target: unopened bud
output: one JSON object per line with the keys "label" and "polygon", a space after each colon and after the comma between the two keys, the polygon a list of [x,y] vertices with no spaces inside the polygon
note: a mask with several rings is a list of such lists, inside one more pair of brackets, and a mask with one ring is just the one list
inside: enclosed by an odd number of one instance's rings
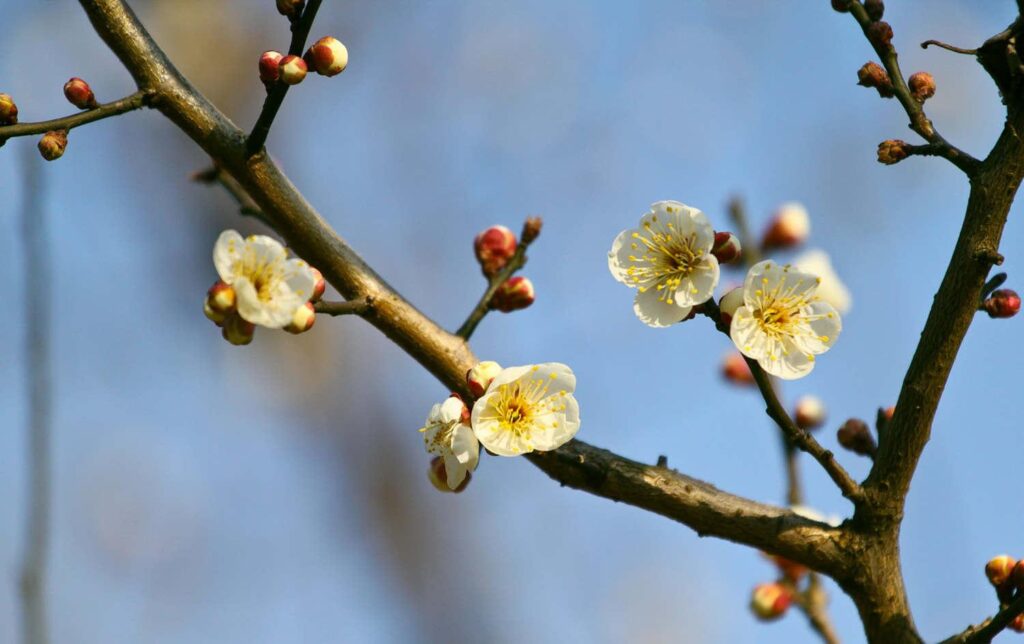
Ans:
{"label": "unopened bud", "polygon": [[1010,579],[1018,562],[1008,555],[999,555],[989,560],[985,566],[985,572],[986,576],[992,585],[997,588],[1005,586]]}
{"label": "unopened bud", "polygon": [[886,70],[876,63],[869,61],[862,66],[858,71],[858,85],[875,88],[881,97],[886,98],[890,98],[894,96],[894,89],[890,78]]}
{"label": "unopened bud", "polygon": [[783,577],[795,583],[799,581],[810,571],[806,566],[777,555],[765,555],[776,565]]}
{"label": "unopened bud", "polygon": [[236,293],[233,287],[222,281],[218,281],[211,286],[207,293],[207,304],[210,309],[222,314],[227,314],[234,310],[237,302]]}
{"label": "unopened bud", "polygon": [[936,89],[935,81],[932,75],[926,72],[917,72],[908,78],[908,86],[913,97],[919,102],[923,102],[935,95]]}
{"label": "unopened bud", "polygon": [[224,321],[222,327],[222,334],[223,338],[233,345],[240,346],[251,343],[255,332],[255,325],[243,319],[236,313],[228,316]]}
{"label": "unopened bud", "polygon": [[474,248],[475,254],[484,274],[489,277],[500,271],[514,254],[517,246],[517,241],[514,233],[506,227],[499,225],[495,225],[478,234],[474,241]]}
{"label": "unopened bud", "polygon": [[493,361],[484,361],[477,364],[468,371],[466,377],[467,383],[471,393],[475,397],[481,397],[486,391],[495,377],[500,373],[502,369],[500,365]]}
{"label": "unopened bud", "polygon": [[855,418],[851,418],[844,423],[837,432],[837,438],[840,445],[845,448],[859,455],[866,456],[873,456],[877,448],[874,437],[866,423],[861,420]]}
{"label": "unopened bud", "polygon": [[889,23],[882,21],[878,21],[873,23],[867,28],[866,33],[868,38],[875,47],[880,48],[887,48],[891,47],[891,43],[893,36],[893,31]]}
{"label": "unopened bud", "polygon": [[463,424],[469,425],[471,422],[471,413],[460,394],[452,391],[449,397],[457,400],[463,403],[461,407],[460,420]]}
{"label": "unopened bud", "polygon": [[63,90],[65,96],[69,102],[80,109],[91,109],[96,108],[98,104],[91,88],[87,82],[80,78],[73,77],[65,83]]}
{"label": "unopened bud", "polygon": [[279,52],[270,50],[265,52],[260,56],[259,63],[259,76],[264,85],[269,87],[278,81],[280,77],[280,63],[284,56]]}
{"label": "unopened bud", "polygon": [[894,140],[890,139],[884,141],[879,144],[877,152],[877,159],[881,164],[892,165],[898,163],[909,156],[909,145],[905,142],[901,140]]}
{"label": "unopened bud", "polygon": [[522,243],[527,245],[533,242],[539,235],[542,229],[543,221],[541,217],[528,217],[524,223],[521,234]]}
{"label": "unopened bud", "polygon": [[228,314],[217,311],[211,308],[208,301],[204,301],[203,309],[204,311],[204,315],[218,326],[221,326],[227,318]]}
{"label": "unopened bud", "polygon": [[993,292],[984,302],[984,308],[987,314],[992,318],[1009,318],[1014,316],[1020,311],[1021,300],[1019,296],[1015,291],[1008,289],[1000,289]]}
{"label": "unopened bud", "polygon": [[304,7],[305,0],[276,0],[276,5],[280,14],[291,18],[299,15]]}
{"label": "unopened bud", "polygon": [[509,279],[499,286],[491,302],[491,308],[507,313],[529,307],[535,301],[535,292],[532,282],[526,277],[517,276]]}
{"label": "unopened bud", "polygon": [[726,326],[731,325],[732,318],[738,308],[744,304],[743,287],[736,287],[724,294],[719,301],[720,317],[721,323]]}
{"label": "unopened bud", "polygon": [[306,332],[312,328],[316,319],[316,313],[313,305],[310,301],[297,308],[292,320],[283,330],[293,334],[298,334]]}
{"label": "unopened bud", "polygon": [[1009,583],[1015,587],[1019,591],[1024,591],[1024,561],[1018,561],[1012,569],[1009,578]]}
{"label": "unopened bud", "polygon": [[763,237],[762,246],[767,249],[772,248],[784,248],[802,244],[810,233],[810,223],[809,216],[806,210],[801,204],[793,202],[781,205],[776,212]]}
{"label": "unopened bud", "polygon": [[310,69],[321,75],[329,77],[336,75],[344,71],[348,63],[348,51],[344,44],[335,38],[328,36],[318,40],[307,50],[304,59]]}
{"label": "unopened bud", "polygon": [[48,161],[52,161],[60,158],[65,152],[67,145],[67,130],[53,130],[43,135],[39,141],[38,146],[39,151],[43,158]]}
{"label": "unopened bud", "polygon": [[869,17],[872,21],[879,21],[883,17],[884,11],[884,4],[882,0],[864,0],[864,7]]}
{"label": "unopened bud", "polygon": [[315,279],[312,295],[310,296],[309,301],[314,303],[320,300],[324,294],[326,289],[326,281],[321,272],[317,269],[313,267],[310,267]]}
{"label": "unopened bud", "polygon": [[18,108],[10,95],[2,93],[0,93],[0,126],[7,125],[15,125],[18,121]]}
{"label": "unopened bud", "polygon": [[731,352],[724,357],[722,365],[722,373],[726,380],[734,384],[741,385],[752,385],[756,382],[744,357],[739,352]]}
{"label": "unopened bud", "polygon": [[843,13],[849,12],[852,0],[831,0],[831,4],[833,9],[838,12]]}
{"label": "unopened bud", "polygon": [[467,471],[465,478],[455,489],[449,489],[447,482],[447,472],[442,457],[434,457],[431,461],[428,470],[428,478],[432,485],[439,491],[447,493],[460,493],[466,489],[472,477],[470,472]]}
{"label": "unopened bud", "polygon": [[796,403],[794,413],[794,420],[798,427],[805,430],[812,430],[817,428],[824,424],[827,416],[827,411],[823,402],[815,396],[808,395],[800,398]]}
{"label": "unopened bud", "polygon": [[719,264],[727,264],[737,260],[741,255],[741,246],[738,238],[730,232],[716,232],[711,253],[717,258]]}
{"label": "unopened bud", "polygon": [[793,598],[792,591],[780,583],[774,582],[759,584],[753,589],[750,606],[752,611],[759,619],[767,621],[776,619],[782,616],[790,606]]}
{"label": "unopened bud", "polygon": [[279,64],[279,73],[281,81],[289,85],[296,85],[304,80],[307,74],[308,69],[304,60],[298,56],[290,55],[282,58]]}
{"label": "unopened bud", "polygon": [[1024,613],[1023,613],[1016,616],[1007,626],[1009,629],[1019,633],[1024,633]]}

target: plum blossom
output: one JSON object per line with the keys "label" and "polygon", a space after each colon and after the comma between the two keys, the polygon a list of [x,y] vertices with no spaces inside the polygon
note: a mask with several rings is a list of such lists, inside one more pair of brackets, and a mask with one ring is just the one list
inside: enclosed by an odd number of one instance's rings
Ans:
{"label": "plum blossom", "polygon": [[436,455],[443,460],[449,489],[456,490],[464,481],[468,473],[477,467],[479,455],[479,444],[473,431],[467,423],[468,410],[461,399],[453,396],[441,403],[433,405],[424,427],[419,430],[423,434],[425,446],[428,453]]}

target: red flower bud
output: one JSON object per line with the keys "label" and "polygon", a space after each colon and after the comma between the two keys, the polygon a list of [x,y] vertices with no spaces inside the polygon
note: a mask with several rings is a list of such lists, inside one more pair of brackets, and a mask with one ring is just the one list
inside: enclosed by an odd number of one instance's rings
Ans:
{"label": "red flower bud", "polygon": [[65,96],[69,102],[80,109],[95,109],[98,105],[93,92],[87,82],[77,77],[72,77],[64,86],[63,90]]}
{"label": "red flower bud", "polygon": [[721,323],[727,327],[731,325],[732,318],[738,308],[744,304],[743,287],[735,287],[727,292],[720,298],[719,303],[720,317]]}
{"label": "red flower bud", "polygon": [[498,363],[491,361],[483,361],[471,368],[467,373],[466,379],[470,391],[474,397],[479,397],[483,395],[495,377],[501,372],[502,368]]}
{"label": "red flower bud", "polygon": [[543,221],[541,217],[533,216],[535,217],[528,217],[524,223],[520,236],[523,244],[531,244],[539,235],[543,225]]}
{"label": "red flower bud", "polygon": [[872,23],[867,29],[866,33],[872,44],[880,48],[887,48],[891,47],[891,41],[893,37],[893,31],[889,23],[882,21]]}
{"label": "red flower bud", "polygon": [[800,581],[809,571],[806,566],[777,555],[765,555],[776,565],[783,577],[795,583]]}
{"label": "red flower bud", "polygon": [[489,277],[501,270],[513,255],[517,246],[517,241],[514,233],[509,229],[500,225],[495,225],[478,234],[474,241],[474,249],[476,257],[482,268],[484,275]]}
{"label": "red flower bud", "polygon": [[290,18],[297,17],[301,12],[305,4],[305,0],[276,0],[276,5],[280,14]]}
{"label": "red flower bud", "polygon": [[792,603],[793,597],[792,591],[784,585],[777,582],[756,585],[752,593],[750,607],[755,616],[766,621],[777,619],[783,615]]}
{"label": "red flower bud", "polygon": [[284,327],[285,331],[294,334],[304,333],[312,328],[315,322],[316,314],[313,304],[311,302],[307,302],[296,310],[291,323]]}
{"label": "red flower bud", "polygon": [[727,264],[736,261],[741,255],[741,246],[737,237],[730,232],[716,232],[711,253],[717,258],[719,264]]}
{"label": "red flower bud", "polygon": [[827,417],[827,412],[824,404],[818,397],[808,395],[800,398],[795,405],[794,416],[794,420],[798,427],[805,430],[813,430],[823,425]]}
{"label": "red flower bud", "polygon": [[779,207],[765,232],[762,242],[762,246],[767,249],[774,248],[785,248],[795,246],[804,242],[809,234],[810,228],[810,220],[806,210],[800,203],[788,203]]}
{"label": "red flower bud", "polygon": [[314,275],[315,281],[312,294],[309,301],[315,303],[321,299],[326,289],[326,282],[321,272],[317,268],[310,267]]}
{"label": "red flower bud", "polygon": [[756,383],[747,363],[741,354],[737,352],[730,352],[724,359],[722,365],[722,373],[726,380],[734,384],[741,385],[752,385]]}
{"label": "red flower bud", "polygon": [[241,318],[237,313],[233,313],[224,320],[222,327],[222,337],[230,343],[237,346],[247,345],[252,341],[255,331],[255,325]]}
{"label": "red flower bud", "polygon": [[1010,579],[1018,562],[1008,555],[999,555],[989,560],[985,566],[985,572],[986,576],[992,585],[997,588],[1004,586]]}
{"label": "red flower bud", "polygon": [[1007,626],[1009,629],[1019,633],[1024,633],[1024,613],[1023,613],[1016,616]]}
{"label": "red flower bud", "polygon": [[301,82],[306,77],[308,69],[306,63],[301,57],[290,55],[281,59],[279,63],[279,74],[281,81],[289,85],[295,85]]}
{"label": "red flower bud", "polygon": [[67,130],[56,130],[45,133],[38,142],[38,149],[43,158],[48,161],[52,161],[60,158],[64,154],[67,144]]}
{"label": "red flower bud", "polygon": [[465,479],[453,490],[448,487],[447,480],[447,474],[443,459],[440,457],[434,457],[431,461],[428,470],[428,478],[432,485],[439,491],[446,493],[460,493],[466,489],[472,477],[471,473],[467,471]]}
{"label": "red flower bud", "polygon": [[837,438],[840,445],[845,448],[859,455],[866,456],[873,456],[877,448],[876,442],[874,437],[867,425],[861,420],[855,418],[851,418],[844,423],[837,432]]}
{"label": "red flower bud", "polygon": [[884,4],[882,0],[864,0],[864,7],[869,17],[872,21],[879,21],[883,17],[884,11]]}
{"label": "red flower bud", "polygon": [[923,102],[935,95],[936,89],[935,81],[932,75],[926,72],[917,72],[908,78],[908,86],[913,97],[919,102]]}
{"label": "red flower bud", "polygon": [[831,4],[833,9],[838,12],[843,13],[849,12],[852,0],[831,0]]}
{"label": "red flower bud", "polygon": [[306,52],[304,59],[310,69],[321,75],[329,77],[339,74],[348,66],[348,51],[344,44],[335,38],[328,36],[316,41]]}
{"label": "red flower bud", "polygon": [[892,165],[897,163],[909,156],[909,147],[907,143],[901,140],[885,140],[879,144],[877,152],[877,159],[881,164]]}
{"label": "red flower bud", "polygon": [[284,56],[280,53],[276,51],[266,51],[260,56],[259,63],[259,75],[260,79],[268,88],[279,80],[280,76],[280,63]]}
{"label": "red flower bud", "polygon": [[204,301],[204,307],[203,305],[204,315],[218,326],[222,326],[228,315],[224,313],[215,310],[211,308],[208,301]]}
{"label": "red flower bud", "polygon": [[509,279],[499,286],[491,302],[491,308],[498,310],[505,313],[526,308],[535,301],[535,292],[531,281],[525,277],[517,276]]}
{"label": "red flower bud", "polygon": [[886,98],[892,98],[895,94],[891,80],[884,68],[876,63],[869,61],[862,66],[858,71],[858,85],[875,88],[881,97]]}
{"label": "red flower bud", "polygon": [[236,293],[233,287],[222,281],[218,281],[210,287],[207,293],[207,306],[215,312],[223,314],[227,314],[233,311],[236,306]]}
{"label": "red flower bud", "polygon": [[10,95],[2,93],[0,93],[0,126],[7,125],[15,125],[18,121],[18,108]]}
{"label": "red flower bud", "polygon": [[984,302],[984,308],[987,314],[992,318],[1009,318],[1014,316],[1020,311],[1021,300],[1019,296],[1015,291],[1008,289],[1000,289],[993,292]]}

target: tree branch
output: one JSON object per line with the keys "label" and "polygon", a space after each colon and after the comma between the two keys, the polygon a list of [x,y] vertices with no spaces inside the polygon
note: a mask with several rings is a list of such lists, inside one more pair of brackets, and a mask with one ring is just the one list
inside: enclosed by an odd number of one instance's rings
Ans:
{"label": "tree branch", "polygon": [[491,303],[500,286],[524,266],[527,260],[526,251],[533,240],[521,235],[520,240],[513,255],[504,266],[494,275],[489,277],[488,286],[478,302],[467,318],[454,334],[468,341],[478,325],[491,309]]}
{"label": "tree branch", "polygon": [[128,96],[121,99],[100,105],[96,108],[76,113],[65,117],[38,122],[29,122],[0,127],[0,145],[8,139],[17,137],[41,134],[55,130],[70,130],[100,120],[116,116],[148,106],[153,94],[147,90],[140,90]]}
{"label": "tree branch", "polygon": [[252,199],[241,185],[235,179],[215,165],[210,168],[196,172],[192,176],[193,180],[201,183],[210,184],[216,183],[220,185],[238,202],[240,214],[258,219],[267,225],[272,227],[273,223]]}
{"label": "tree branch", "polygon": [[314,310],[318,313],[334,316],[351,315],[363,315],[370,310],[373,304],[371,299],[365,297],[349,301],[340,302],[332,301],[319,301],[314,304]]}
{"label": "tree branch", "polygon": [[986,644],[1007,627],[1016,617],[1024,612],[1024,592],[992,617],[986,620],[979,625],[969,627],[963,632],[945,640],[939,644]]}

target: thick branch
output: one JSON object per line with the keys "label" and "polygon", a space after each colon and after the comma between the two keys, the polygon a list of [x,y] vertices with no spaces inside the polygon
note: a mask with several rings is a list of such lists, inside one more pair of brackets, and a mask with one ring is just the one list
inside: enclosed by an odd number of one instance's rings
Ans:
{"label": "thick branch", "polygon": [[127,97],[111,102],[100,105],[96,108],[80,112],[64,117],[45,121],[20,123],[13,125],[0,127],[0,144],[10,138],[40,134],[56,130],[70,130],[100,120],[149,106],[149,100],[152,96],[150,92],[144,90],[140,90]]}
{"label": "thick branch", "polygon": [[334,301],[319,301],[314,304],[314,310],[318,313],[334,316],[351,315],[363,315],[370,310],[373,304],[371,298],[357,298],[356,300],[340,302]]}

